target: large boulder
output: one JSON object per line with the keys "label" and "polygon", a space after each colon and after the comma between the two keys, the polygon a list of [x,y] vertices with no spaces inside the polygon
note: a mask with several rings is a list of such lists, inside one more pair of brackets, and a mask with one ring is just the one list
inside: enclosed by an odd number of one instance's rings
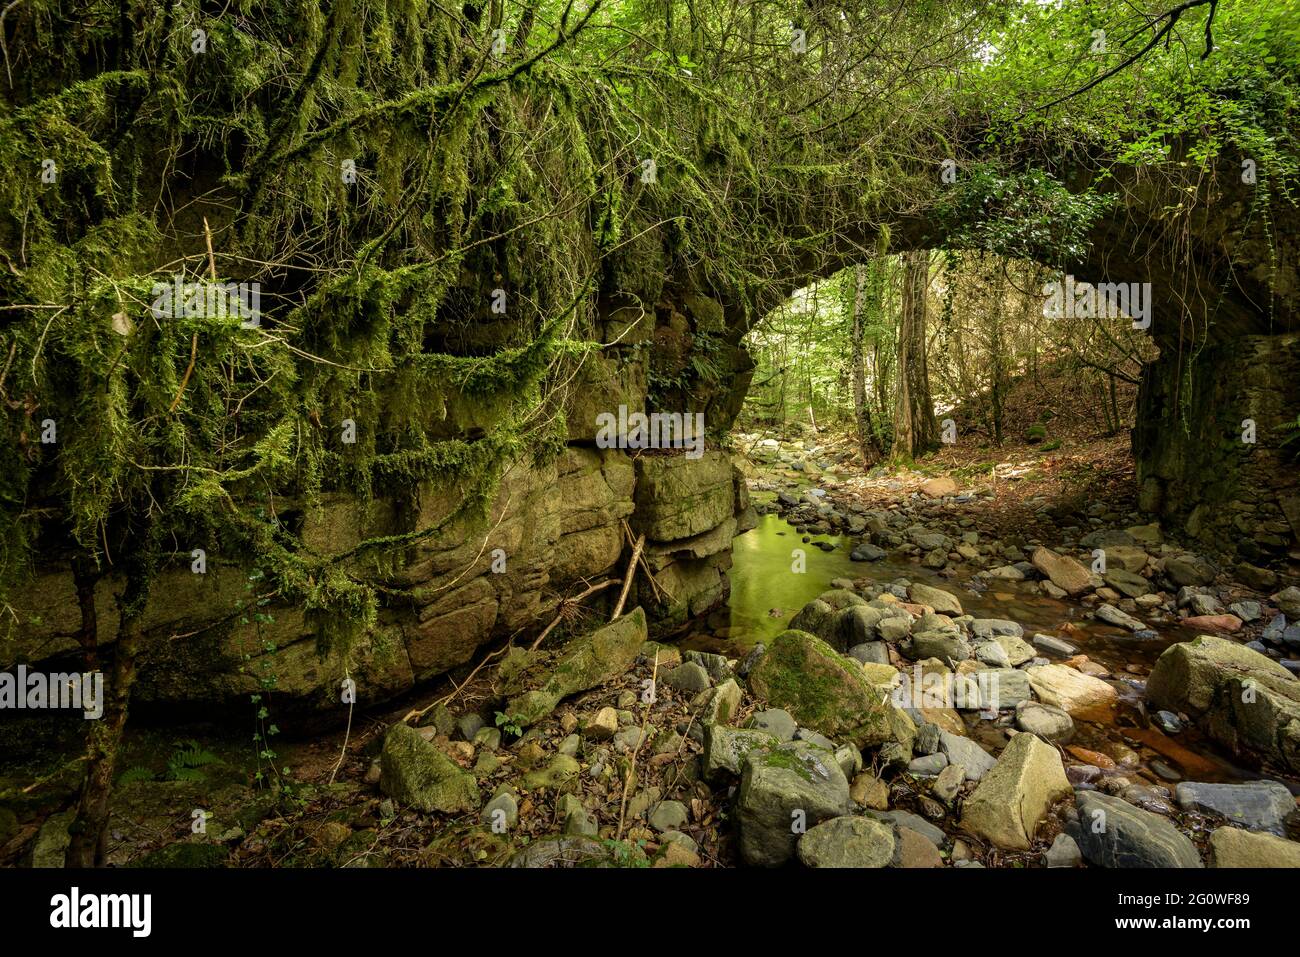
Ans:
{"label": "large boulder", "polygon": [[1115,688],[1100,679],[1085,674],[1067,666],[1058,664],[1050,664],[1026,668],[1026,673],[1034,692],[1042,702],[1061,709],[1073,716],[1093,714],[1108,708],[1119,699]]}
{"label": "large boulder", "polygon": [[751,866],[775,867],[786,863],[794,854],[800,835],[822,822],[848,813],[850,809],[850,791],[848,781],[830,752],[805,742],[789,742],[773,748],[751,751],[746,758],[737,803],[740,856]]}
{"label": "large boulder", "polygon": [[400,723],[391,727],[385,737],[380,760],[381,771],[380,790],[397,801],[425,812],[459,813],[478,809],[480,798],[473,775],[463,770],[438,748],[409,726]]}
{"label": "large boulder", "polygon": [[1198,720],[1212,738],[1236,752],[1253,752],[1294,769],[1300,769],[1300,682],[1280,664],[1234,641],[1212,636],[1203,636],[1172,645],[1159,657],[1147,681],[1147,699],[1161,709],[1185,712]]}
{"label": "large boulder", "polygon": [[753,693],[772,707],[786,710],[803,726],[819,732],[837,742],[850,743],[860,748],[894,741],[910,749],[916,731],[912,721],[871,684],[860,663],[837,653],[825,642],[806,632],[787,630],[777,637],[748,678]]}
{"label": "large boulder", "polygon": [[963,806],[961,824],[964,829],[1000,847],[1016,850],[1027,850],[1031,845],[1035,830],[1054,802],[1070,795],[1071,789],[1057,750],[1031,734],[1019,734],[1013,738]]}
{"label": "large boulder", "polygon": [[[552,711],[563,698],[605,683],[625,673],[633,664],[642,645],[647,639],[647,624],[644,611],[639,607],[587,636],[576,639],[564,648],[560,658],[540,680],[540,686],[509,698],[505,711],[521,727],[530,726]],[[523,670],[510,677],[512,686],[522,684]]]}
{"label": "large boulder", "polygon": [[1193,843],[1163,816],[1137,808],[1120,798],[1093,791],[1078,791],[1076,797],[1078,815],[1076,839],[1086,860],[1098,866],[1124,868],[1197,868],[1203,866]]}
{"label": "large boulder", "polygon": [[1034,550],[1031,559],[1032,565],[1055,585],[1071,595],[1079,595],[1089,590],[1092,586],[1092,576],[1088,569],[1071,557],[1060,555],[1045,547],[1040,546]]}

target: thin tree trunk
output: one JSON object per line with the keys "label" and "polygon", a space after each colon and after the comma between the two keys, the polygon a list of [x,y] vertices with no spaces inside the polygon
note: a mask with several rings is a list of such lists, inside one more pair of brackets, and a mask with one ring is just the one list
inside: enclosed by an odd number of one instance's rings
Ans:
{"label": "thin tree trunk", "polygon": [[865,464],[870,467],[880,458],[880,451],[869,404],[867,398],[865,377],[864,334],[862,317],[864,293],[864,268],[860,265],[854,267],[854,278],[855,282],[852,321],[852,369],[854,414],[860,448]]}
{"label": "thin tree trunk", "polygon": [[142,610],[123,604],[123,612],[113,653],[114,664],[103,715],[89,728],[87,770],[74,821],[70,828],[71,840],[64,859],[68,867],[89,867],[102,864],[106,853],[112,784],[127,716],[131,689],[136,674],[136,657],[141,640]]}
{"label": "thin tree trunk", "polygon": [[895,424],[894,456],[913,460],[938,446],[938,434],[929,387],[926,351],[927,293],[929,273],[929,250],[904,253],[904,273],[898,342],[898,385]]}

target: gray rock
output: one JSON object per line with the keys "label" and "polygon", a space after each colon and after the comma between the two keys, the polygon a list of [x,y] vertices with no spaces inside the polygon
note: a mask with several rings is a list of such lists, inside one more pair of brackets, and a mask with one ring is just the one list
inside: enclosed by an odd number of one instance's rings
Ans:
{"label": "gray rock", "polygon": [[1033,636],[1032,641],[1034,646],[1050,654],[1060,657],[1071,657],[1078,653],[1078,647],[1069,642],[1055,636],[1038,633]]}
{"label": "gray rock", "polygon": [[913,759],[909,764],[908,769],[909,773],[919,776],[937,776],[949,763],[948,757],[942,753],[936,753]]}
{"label": "gray rock", "polygon": [[687,651],[684,656],[685,661],[698,664],[705,669],[711,679],[716,682],[724,681],[732,677],[732,673],[728,660],[724,655],[693,651]]}
{"label": "gray rock", "polygon": [[796,731],[794,740],[806,742],[820,748],[833,753],[836,749],[835,743],[827,737],[814,730],[800,727]]}
{"label": "gray rock", "polygon": [[689,818],[687,809],[683,803],[673,800],[661,801],[651,814],[649,821],[652,827],[661,832],[674,830],[678,830],[688,822]]}
{"label": "gray rock", "polygon": [[881,641],[869,641],[852,646],[848,652],[850,656],[863,663],[889,664],[889,658],[886,644]]}
{"label": "gray rock", "polygon": [[1007,668],[993,668],[977,672],[973,675],[980,690],[980,698],[983,708],[998,710],[1017,707],[1020,703],[1032,699],[1032,688],[1027,674],[1022,670]]}
{"label": "gray rock", "polygon": [[1285,837],[1284,819],[1297,810],[1295,800],[1287,787],[1277,782],[1261,780],[1242,784],[1184,782],[1177,785],[1175,792],[1179,804],[1183,809],[1214,812],[1253,831],[1265,831]]}
{"label": "gray rock", "polygon": [[1145,630],[1144,623],[1109,604],[1104,603],[1097,608],[1095,614],[1098,619],[1106,623],[1135,632]]}
{"label": "gray rock", "polygon": [[797,724],[793,717],[786,711],[782,709],[769,709],[755,712],[749,720],[748,727],[755,730],[767,732],[782,741],[792,741],[797,730]]}
{"label": "gray rock", "polygon": [[975,646],[975,656],[977,660],[994,668],[1011,668],[1011,663],[1007,651],[1003,646],[995,641],[989,640]]}
{"label": "gray rock", "polygon": [[963,766],[965,770],[965,780],[973,782],[978,781],[997,764],[996,759],[970,738],[944,731],[940,732],[940,744],[942,751],[947,757],[949,763]]}
{"label": "gray rock", "polygon": [[703,774],[706,781],[719,784],[731,777],[741,775],[746,756],[752,751],[768,748],[780,743],[780,739],[764,730],[757,729],[737,729],[721,725],[706,726],[703,752],[701,757]]}
{"label": "gray rock", "polygon": [[841,816],[812,827],[799,839],[797,851],[800,862],[810,868],[882,868],[889,864],[894,855],[896,841],[893,827],[867,817]]}
{"label": "gray rock", "polygon": [[914,752],[924,755],[933,754],[940,750],[940,727],[930,722],[921,721],[918,725],[917,733],[914,742]]}
{"label": "gray rock", "polygon": [[1224,610],[1222,605],[1213,595],[1203,594],[1193,594],[1190,599],[1188,605],[1194,615],[1217,615],[1222,614]]}
{"label": "gray rock", "polygon": [[1098,866],[1126,868],[1198,868],[1203,866],[1193,843],[1167,820],[1153,813],[1141,810],[1121,799],[1094,791],[1079,790],[1075,792],[1078,817],[1076,839],[1086,860]]}
{"label": "gray rock", "polygon": [[1072,739],[1075,729],[1074,721],[1068,713],[1058,707],[1035,701],[1025,701],[1016,707],[1016,724],[1021,731],[1035,734],[1051,743],[1066,744]]}
{"label": "gray rock", "polygon": [[931,631],[913,635],[908,646],[908,656],[914,660],[922,660],[933,657],[945,662],[966,660],[972,656],[972,648],[963,638],[945,632]]}
{"label": "gray rock", "polygon": [[686,662],[664,673],[660,679],[665,686],[684,693],[697,693],[711,687],[711,680],[708,672],[700,665],[694,662]]}
{"label": "gray rock", "polygon": [[483,718],[476,713],[468,713],[459,718],[457,722],[457,727],[462,737],[467,741],[473,742],[478,733],[485,725]]}
{"label": "gray rock", "polygon": [[1182,720],[1173,712],[1166,710],[1159,710],[1152,717],[1154,723],[1163,731],[1168,734],[1176,734],[1181,732],[1184,728]]}
{"label": "gray rock", "polygon": [[503,833],[503,829],[514,827],[518,820],[518,808],[517,801],[514,795],[508,792],[502,792],[491,799],[484,807],[480,815],[481,821],[493,829],[494,833]]}
{"label": "gray rock", "polygon": [[1059,833],[1048,850],[1044,855],[1044,864],[1050,868],[1057,867],[1072,868],[1082,865],[1082,853],[1076,841],[1067,834]]}
{"label": "gray rock", "polygon": [[1023,627],[1013,621],[1001,619],[972,619],[969,625],[971,633],[977,638],[984,639],[989,639],[1000,636],[1023,637]]}
{"label": "gray rock", "polygon": [[830,754],[805,742],[779,744],[772,749],[751,752],[746,758],[736,807],[741,857],[751,866],[779,867],[793,856],[799,835],[791,824],[801,821],[808,830],[822,822],[848,813],[851,806],[848,781]]}
{"label": "gray rock", "polygon": [[933,824],[916,814],[904,810],[879,811],[864,809],[864,815],[891,823],[895,825],[908,828],[921,834],[937,846],[941,847],[949,841],[945,832]]}

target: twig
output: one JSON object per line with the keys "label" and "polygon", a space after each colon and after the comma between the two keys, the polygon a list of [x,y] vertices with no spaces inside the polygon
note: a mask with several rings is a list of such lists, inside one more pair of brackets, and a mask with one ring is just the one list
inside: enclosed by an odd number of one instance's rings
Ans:
{"label": "twig", "polygon": [[650,701],[645,702],[645,707],[639,740],[633,751],[628,771],[625,778],[621,800],[618,826],[616,840],[621,842],[625,823],[625,814],[629,790],[636,773],[637,758],[640,750],[645,742],[650,710],[656,696],[659,653],[656,649],[650,687]]}
{"label": "twig", "polygon": [[636,541],[627,568],[620,595],[610,620],[614,621],[621,615],[634,578],[639,558],[645,543],[645,537],[643,533]]}

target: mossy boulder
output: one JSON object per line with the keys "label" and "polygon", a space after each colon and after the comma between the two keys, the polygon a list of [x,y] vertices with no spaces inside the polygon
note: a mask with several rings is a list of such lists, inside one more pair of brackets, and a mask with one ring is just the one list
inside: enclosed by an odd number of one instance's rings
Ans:
{"label": "mossy boulder", "polygon": [[839,654],[824,641],[806,632],[788,629],[777,637],[749,677],[751,691],[771,706],[786,710],[803,726],[817,731],[836,741],[866,747],[896,741],[910,750],[916,727],[907,715],[895,707],[879,689],[874,687],[858,661]]}
{"label": "mossy boulder", "polygon": [[752,866],[776,867],[786,863],[794,854],[800,834],[822,822],[848,813],[851,805],[848,781],[830,752],[805,742],[791,742],[764,749],[753,750],[746,756],[737,803],[740,853],[746,863]]}
{"label": "mossy boulder", "polygon": [[425,739],[418,731],[399,723],[390,728],[385,738],[381,759],[380,786],[383,792],[399,802],[425,812],[459,813],[478,809],[481,801],[473,775],[463,770],[436,746]]}
{"label": "mossy boulder", "polygon": [[[601,685],[624,673],[633,665],[642,646],[647,639],[647,623],[644,611],[640,607],[590,634],[575,640],[565,647],[559,659],[546,674],[537,676],[540,686],[509,698],[504,712],[522,727],[528,727],[547,715],[567,696]],[[528,661],[507,659],[510,668],[509,677],[516,686],[522,681],[528,668]]]}

